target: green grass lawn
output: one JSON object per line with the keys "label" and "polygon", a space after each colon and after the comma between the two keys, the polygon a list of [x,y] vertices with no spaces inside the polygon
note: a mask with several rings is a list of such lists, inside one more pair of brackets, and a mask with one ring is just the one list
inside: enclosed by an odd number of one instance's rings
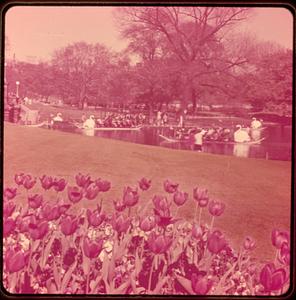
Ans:
{"label": "green grass lawn", "polygon": [[[12,124],[4,124],[4,186],[15,186],[13,179],[15,173],[24,172],[39,176],[45,174],[70,178],[73,184],[74,175],[79,172],[88,173],[95,178],[99,177],[112,181],[112,189],[103,195],[105,209],[112,208],[112,200],[121,197],[124,185],[135,185],[142,176],[152,179],[152,186],[150,190],[143,194],[141,201],[142,206],[156,194],[165,194],[163,190],[163,181],[168,178],[179,183],[181,190],[186,191],[192,196],[192,189],[197,186],[208,188],[211,196],[226,203],[226,209],[224,214],[216,220],[214,225],[224,231],[231,240],[234,247],[238,247],[246,235],[251,235],[257,242],[256,255],[263,260],[268,259],[273,259],[275,253],[270,240],[271,230],[275,227],[288,230],[290,225],[291,162],[241,158],[236,157],[169,149],[159,147],[142,145],[107,139],[82,136],[74,134],[35,128],[27,128]],[[187,219],[193,218],[195,209],[191,198],[178,212]],[[78,204],[78,208],[85,206],[94,207],[95,203],[84,200]],[[205,212],[202,220],[210,222]],[[47,197],[54,196],[49,193]]]}

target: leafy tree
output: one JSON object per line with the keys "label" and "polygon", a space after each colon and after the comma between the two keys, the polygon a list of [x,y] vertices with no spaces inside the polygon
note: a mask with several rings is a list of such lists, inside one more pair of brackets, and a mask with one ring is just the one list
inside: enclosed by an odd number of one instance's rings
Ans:
{"label": "leafy tree", "polygon": [[[96,96],[100,96],[100,98],[104,98],[102,94],[105,80],[110,68],[110,64],[111,54],[107,48],[99,44],[94,45],[83,42],[79,42],[57,50],[54,54],[52,62],[55,78],[56,86],[60,95],[67,101],[69,101],[73,104],[77,104],[79,108],[83,109],[85,104],[89,101],[89,98]],[[99,102],[103,99],[97,99]]]}

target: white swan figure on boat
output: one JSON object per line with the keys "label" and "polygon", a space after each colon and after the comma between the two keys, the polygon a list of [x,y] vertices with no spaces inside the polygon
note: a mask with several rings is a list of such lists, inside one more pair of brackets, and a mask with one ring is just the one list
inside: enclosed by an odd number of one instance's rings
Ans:
{"label": "white swan figure on boat", "polygon": [[234,133],[234,142],[238,143],[242,143],[251,141],[251,139],[248,133],[246,132],[248,131],[243,130],[241,125],[236,125],[236,128],[238,128]]}

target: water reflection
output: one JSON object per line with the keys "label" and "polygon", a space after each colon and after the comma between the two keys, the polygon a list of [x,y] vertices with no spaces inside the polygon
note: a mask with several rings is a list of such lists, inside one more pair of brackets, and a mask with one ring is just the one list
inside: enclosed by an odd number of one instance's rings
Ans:
{"label": "water reflection", "polygon": [[[234,155],[240,157],[247,157],[280,160],[291,160],[291,126],[279,126],[268,126],[263,133],[260,133],[260,137],[264,137],[267,138],[260,143],[262,144],[253,145],[218,143],[204,143],[203,148],[203,152],[228,155]],[[170,143],[163,140],[159,135],[160,134],[167,136],[170,136],[169,128],[149,128],[147,127],[140,130],[122,131],[100,131],[73,129],[65,131],[69,131],[90,136],[95,136],[122,140],[124,141],[150,145],[160,146],[178,150],[192,150],[192,144],[188,142],[184,142]]]}

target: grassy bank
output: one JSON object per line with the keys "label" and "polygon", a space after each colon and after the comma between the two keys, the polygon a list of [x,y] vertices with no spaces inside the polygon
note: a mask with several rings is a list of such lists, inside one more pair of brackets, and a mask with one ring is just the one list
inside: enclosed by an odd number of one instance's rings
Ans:
{"label": "grassy bank", "polygon": [[[143,176],[152,179],[152,188],[144,194],[141,200],[143,204],[150,200],[154,194],[164,194],[162,186],[163,181],[168,178],[179,183],[181,190],[186,191],[191,195],[193,187],[200,186],[208,188],[212,197],[217,198],[226,203],[225,213],[215,221],[215,225],[224,231],[231,239],[234,246],[238,247],[246,235],[251,235],[257,242],[256,254],[262,259],[273,259],[275,252],[271,247],[270,236],[272,228],[289,229],[290,217],[290,162],[259,160],[261,159],[247,159],[178,150],[173,150],[157,147],[135,144],[114,140],[90,137],[36,128],[27,128],[12,124],[5,124],[4,133],[4,186],[14,186],[13,177],[15,173],[24,172],[39,176],[45,174],[72,178],[77,172],[88,173],[95,178],[99,177],[112,181],[112,189],[103,195],[105,207],[112,205],[112,200],[121,197],[124,185],[134,185]],[[192,218],[195,210],[191,201],[180,209],[180,213],[187,218]],[[83,199],[79,207],[88,205],[92,207],[96,204]],[[204,213],[204,221],[208,214]]]}

